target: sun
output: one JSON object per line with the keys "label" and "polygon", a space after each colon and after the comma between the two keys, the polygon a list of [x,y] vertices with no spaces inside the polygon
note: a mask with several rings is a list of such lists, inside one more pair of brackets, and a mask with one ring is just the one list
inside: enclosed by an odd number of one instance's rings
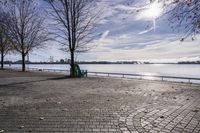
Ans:
{"label": "sun", "polygon": [[159,18],[163,13],[163,6],[162,2],[158,2],[157,0],[155,1],[154,2],[149,4],[146,6],[141,8],[141,10],[140,14],[138,14],[137,18],[143,20],[152,21],[153,23],[153,28],[155,32],[156,26],[156,22],[157,18]]}
{"label": "sun", "polygon": [[142,14],[142,17],[150,20],[154,20],[161,16],[163,11],[162,4],[156,1],[154,2],[153,3],[148,5],[149,6],[146,6],[144,10],[143,9],[141,16]]}

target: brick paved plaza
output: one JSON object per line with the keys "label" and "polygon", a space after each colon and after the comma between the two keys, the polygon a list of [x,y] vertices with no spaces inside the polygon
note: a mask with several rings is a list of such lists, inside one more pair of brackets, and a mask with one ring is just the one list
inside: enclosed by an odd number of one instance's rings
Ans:
{"label": "brick paved plaza", "polygon": [[93,132],[116,133],[145,133],[149,132],[174,133],[188,133],[192,132],[196,133],[200,132],[200,85],[154,81],[106,78],[91,77],[87,78],[72,79],[66,78],[62,75],[49,73],[33,73],[27,72],[25,73],[5,70],[0,72],[0,133],[27,132],[33,132],[37,133],[42,132],[58,132],[56,133],[65,132],[74,133],[83,132],[88,133]]}

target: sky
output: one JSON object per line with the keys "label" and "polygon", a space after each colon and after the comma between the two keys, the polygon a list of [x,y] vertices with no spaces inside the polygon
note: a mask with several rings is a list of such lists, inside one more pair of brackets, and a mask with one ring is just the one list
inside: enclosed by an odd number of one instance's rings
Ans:
{"label": "sky", "polygon": [[[97,32],[101,35],[92,42],[95,46],[93,49],[85,53],[76,54],[76,60],[87,61],[127,61],[131,60],[142,61],[167,62],[187,61],[191,61],[200,60],[200,35],[196,35],[195,41],[192,41],[190,37],[183,42],[179,42],[183,33],[171,30],[167,20],[167,16],[162,16],[162,9],[157,5],[148,6],[143,11],[137,12],[138,8],[142,6],[138,5],[141,4],[141,0],[132,3],[133,0],[99,0],[98,5],[99,8],[102,9],[101,19],[97,28]],[[49,61],[51,56],[53,56],[55,61],[61,59],[70,58],[68,53],[59,50],[61,46],[53,42],[48,42],[46,46],[42,49],[38,49],[31,52],[29,57],[31,61]],[[7,55],[6,59],[20,60],[21,56],[18,54]],[[45,6],[46,3],[41,2],[40,5]]]}

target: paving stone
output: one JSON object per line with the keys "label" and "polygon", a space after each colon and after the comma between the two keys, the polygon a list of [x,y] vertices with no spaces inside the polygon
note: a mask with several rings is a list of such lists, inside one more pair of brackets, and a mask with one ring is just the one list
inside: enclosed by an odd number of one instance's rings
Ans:
{"label": "paving stone", "polygon": [[[59,79],[63,75],[47,74],[43,74],[28,73],[23,74],[16,72],[13,73],[5,71],[4,72],[0,71],[0,103],[2,100],[5,106],[0,106],[0,132],[31,132],[36,133],[55,132],[59,133],[63,132],[76,133],[88,133],[92,132],[99,133],[145,133],[149,132],[172,133],[182,132],[188,133],[192,132],[196,133],[200,132],[200,116],[199,112],[200,106],[200,86],[177,83],[163,82],[151,82],[143,80],[131,80],[93,77],[76,79]],[[176,90],[171,89],[172,84]],[[164,96],[160,94],[164,92]],[[59,78],[55,80],[55,77]]]}

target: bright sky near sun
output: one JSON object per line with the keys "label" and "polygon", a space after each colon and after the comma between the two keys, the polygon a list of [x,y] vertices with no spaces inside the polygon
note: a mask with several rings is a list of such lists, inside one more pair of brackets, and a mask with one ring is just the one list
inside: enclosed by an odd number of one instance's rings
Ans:
{"label": "bright sky near sun", "polygon": [[[103,12],[101,21],[99,23],[98,32],[102,35],[92,42],[97,46],[89,52],[82,54],[76,56],[77,60],[87,60],[91,61],[95,60],[99,61],[104,60],[112,61],[123,60],[160,60],[164,61],[173,60],[200,60],[200,36],[198,35],[196,36],[196,40],[192,41],[190,38],[184,42],[180,42],[181,33],[176,33],[171,30],[166,17],[162,17],[163,12],[162,5],[156,2],[141,7],[137,2],[141,4],[141,3],[150,2],[147,0],[137,0],[132,4],[126,4],[129,2],[134,0],[101,0],[98,3],[99,8],[102,8]],[[30,53],[30,57],[31,61],[48,61],[50,56],[53,56],[55,60],[59,60],[62,58],[69,58],[69,54],[59,50],[60,46],[50,42],[44,49],[36,50]],[[20,59],[21,55],[14,55],[16,60]],[[45,2],[41,2],[41,6],[45,6]],[[5,57],[8,59],[13,57],[12,55]],[[158,17],[161,17],[159,20]]]}

